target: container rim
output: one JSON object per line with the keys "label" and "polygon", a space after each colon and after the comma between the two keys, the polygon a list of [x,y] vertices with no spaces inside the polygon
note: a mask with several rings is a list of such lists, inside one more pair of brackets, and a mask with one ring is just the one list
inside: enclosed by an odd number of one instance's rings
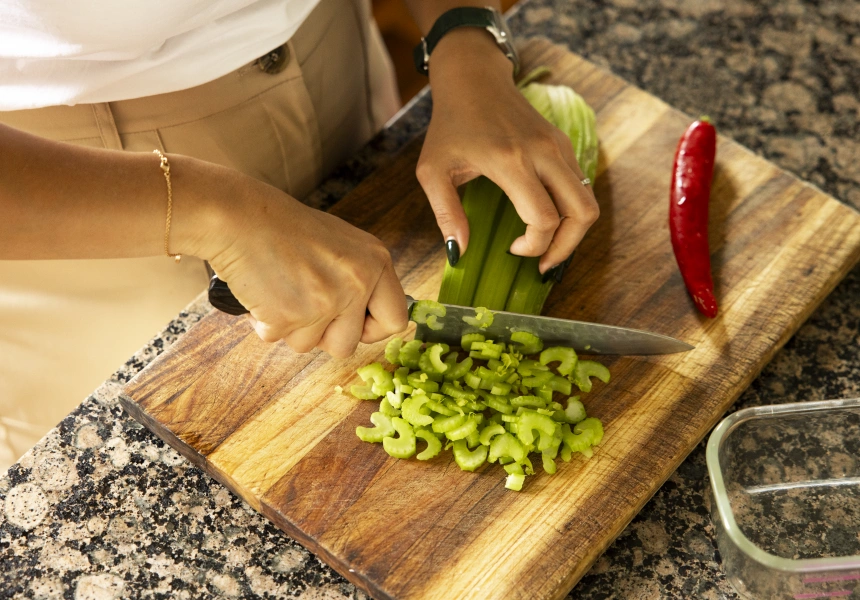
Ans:
{"label": "container rim", "polygon": [[742,409],[723,419],[712,432],[706,447],[706,460],[713,498],[725,531],[733,544],[751,558],[769,568],[789,572],[815,572],[854,569],[860,568],[860,555],[806,559],[790,559],[777,556],[766,551],[756,545],[742,533],[735,519],[724,483],[719,457],[719,451],[728,434],[743,422],[755,419],[838,409],[860,408],[860,398],[855,398],[769,405]]}

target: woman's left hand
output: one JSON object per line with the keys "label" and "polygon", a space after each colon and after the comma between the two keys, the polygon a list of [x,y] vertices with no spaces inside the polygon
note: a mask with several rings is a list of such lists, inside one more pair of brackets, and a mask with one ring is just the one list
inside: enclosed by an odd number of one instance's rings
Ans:
{"label": "woman's left hand", "polygon": [[599,209],[590,187],[582,183],[584,176],[578,164],[569,138],[542,117],[524,98],[514,84],[511,63],[485,31],[473,28],[460,28],[447,34],[434,49],[430,62],[430,77],[433,100],[433,113],[417,168],[417,177],[429,199],[444,238],[457,240],[461,253],[468,251],[469,227],[456,187],[483,174],[497,184],[510,198],[527,227],[525,234],[513,242],[510,252],[524,256],[541,256],[540,269],[542,273],[566,260],[599,216]]}

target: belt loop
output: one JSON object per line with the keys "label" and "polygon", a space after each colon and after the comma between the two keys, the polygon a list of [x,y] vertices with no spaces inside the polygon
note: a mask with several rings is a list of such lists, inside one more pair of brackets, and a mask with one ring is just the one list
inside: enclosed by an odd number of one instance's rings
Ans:
{"label": "belt loop", "polygon": [[119,133],[109,103],[96,103],[90,105],[92,109],[93,115],[103,143],[106,149],[122,150],[123,148]]}

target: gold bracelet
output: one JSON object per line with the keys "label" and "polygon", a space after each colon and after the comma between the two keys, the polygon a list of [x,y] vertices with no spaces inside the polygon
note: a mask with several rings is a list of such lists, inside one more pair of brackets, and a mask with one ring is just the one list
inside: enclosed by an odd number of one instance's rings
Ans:
{"label": "gold bracelet", "polygon": [[175,262],[179,263],[182,257],[181,254],[172,254],[169,250],[169,242],[172,214],[172,188],[170,176],[170,166],[167,158],[160,150],[156,149],[152,152],[160,157],[160,168],[162,169],[167,185],[167,194],[168,198],[167,205],[166,223],[164,241],[164,248],[165,254],[169,257],[174,258]]}

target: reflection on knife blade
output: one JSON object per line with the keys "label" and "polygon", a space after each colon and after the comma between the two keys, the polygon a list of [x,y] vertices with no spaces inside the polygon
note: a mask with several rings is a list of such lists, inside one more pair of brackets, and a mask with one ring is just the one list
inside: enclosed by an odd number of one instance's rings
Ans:
{"label": "reflection on knife blade", "polygon": [[526,331],[539,337],[545,346],[560,345],[572,347],[578,352],[589,354],[644,355],[665,354],[688,351],[695,347],[681,341],[664,335],[627,328],[548,317],[518,314],[502,311],[492,311],[493,319],[489,327],[480,328],[466,323],[462,317],[476,317],[475,308],[443,304],[446,310],[445,316],[436,320],[442,327],[438,330],[419,323],[415,338],[430,342],[442,342],[452,345],[459,345],[463,334],[477,332],[495,340],[510,342],[510,335],[516,331]]}

